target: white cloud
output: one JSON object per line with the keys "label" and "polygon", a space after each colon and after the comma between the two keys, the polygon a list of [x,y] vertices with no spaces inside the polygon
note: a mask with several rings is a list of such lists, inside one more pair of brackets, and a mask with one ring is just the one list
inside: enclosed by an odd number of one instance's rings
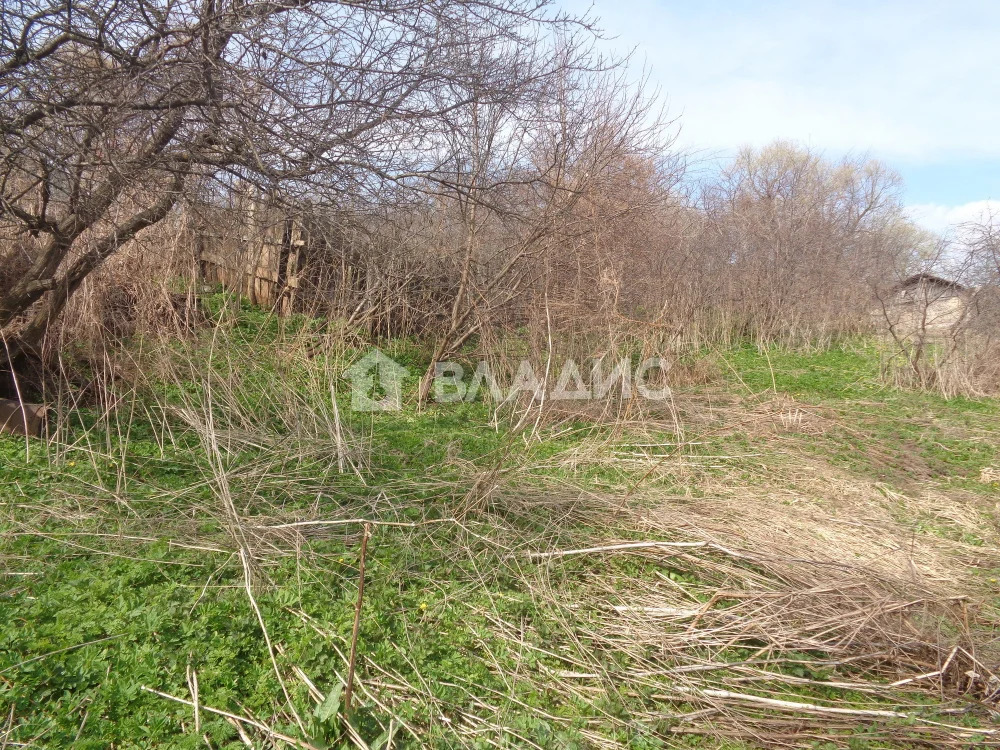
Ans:
{"label": "white cloud", "polygon": [[922,204],[912,205],[907,208],[907,212],[912,220],[922,227],[936,233],[943,234],[955,229],[962,224],[969,222],[980,222],[989,217],[991,213],[1000,218],[1000,201],[992,200],[981,200],[955,206],[949,206],[934,204]]}

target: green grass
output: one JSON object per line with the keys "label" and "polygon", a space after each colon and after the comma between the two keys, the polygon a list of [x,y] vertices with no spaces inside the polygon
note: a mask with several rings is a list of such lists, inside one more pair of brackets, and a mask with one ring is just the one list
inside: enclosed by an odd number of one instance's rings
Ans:
{"label": "green grass", "polygon": [[[109,542],[74,525],[70,538],[63,523],[52,522],[23,535],[7,527],[1,553],[6,568],[0,622],[0,701],[20,719],[16,737],[53,747],[196,747],[202,739],[190,732],[191,710],[142,691],[143,686],[187,697],[186,669],[197,670],[203,701],[251,716],[269,716],[280,693],[257,622],[243,589],[242,572],[230,555],[171,548],[165,541],[144,545]],[[477,612],[487,607],[507,618],[529,622],[538,615],[518,580],[502,568],[485,573],[489,588],[482,590],[484,572],[476,555],[441,554],[469,543],[446,528],[422,539],[380,529],[372,541],[367,562],[368,583],[359,641],[361,652],[383,668],[428,682],[445,720],[457,720],[471,693],[505,695],[510,688],[482,657],[480,643],[489,637],[488,623]],[[256,596],[273,640],[284,645],[287,662],[299,665],[324,692],[344,679],[342,653],[347,651],[356,595],[357,543],[330,541],[311,544],[309,565],[291,557],[271,561],[262,572],[269,582]],[[573,717],[590,715],[591,707],[537,692],[528,680],[520,680],[516,700],[570,719],[570,728],[548,724],[527,713],[507,716],[507,728],[573,748]],[[449,744],[446,723],[427,721],[425,706],[402,706],[397,715],[426,728],[425,742]],[[224,721],[208,719],[202,727],[219,747],[240,747],[235,730]],[[313,717],[306,726],[314,744],[337,739],[336,722],[327,727]],[[370,742],[381,733],[362,709],[353,720]],[[500,657],[531,669],[546,659],[498,651]],[[567,584],[587,577],[587,562],[566,569]],[[322,623],[324,638],[293,614],[308,612]],[[44,467],[20,469],[21,479],[51,478]],[[644,746],[640,738],[649,732],[639,728],[622,739]],[[204,539],[220,533],[209,521],[199,529]],[[296,705],[311,705],[301,685],[295,692]],[[107,520],[83,526],[107,534]],[[298,734],[292,723],[274,725],[279,732]],[[5,440],[5,457],[18,446]],[[636,575],[636,568],[627,564],[622,575]],[[447,565],[447,576],[434,575]],[[627,713],[628,703],[614,709]]]}
{"label": "green grass", "polygon": [[[11,741],[47,747],[204,747],[206,734],[213,747],[245,747],[230,722],[203,712],[201,735],[194,733],[192,708],[146,693],[143,686],[188,699],[188,669],[197,672],[202,703],[266,721],[279,733],[307,737],[316,747],[348,747],[339,714],[314,705],[303,682],[283,672],[306,731],[291,720],[246,588],[244,571],[220,510],[220,492],[231,492],[245,517],[334,517],[345,511],[418,525],[454,515],[484,469],[531,470],[517,492],[531,492],[533,479],[626,488],[640,477],[628,468],[584,466],[575,471],[546,461],[607,431],[580,422],[538,443],[491,424],[490,406],[480,403],[414,408],[411,398],[429,353],[419,341],[390,342],[383,348],[411,368],[408,408],[392,414],[350,414],[345,386],[335,375],[362,347],[343,351],[335,361],[282,360],[282,343],[315,324],[302,318],[280,324],[252,308],[229,309],[237,317],[230,338],[176,346],[199,353],[183,379],[153,378],[133,396],[150,411],[118,412],[109,422],[85,411],[66,433],[67,443],[49,448],[0,437],[0,732],[10,716]],[[562,509],[517,511],[489,494],[463,525],[378,526],[370,545],[359,644],[361,682],[413,685],[413,696],[394,703],[394,716],[420,729],[422,747],[455,747],[455,727],[469,714],[488,714],[500,727],[492,736],[506,747],[523,747],[525,736],[544,748],[591,748],[581,732],[595,728],[624,747],[655,748],[676,745],[737,747],[677,733],[655,689],[610,688],[599,698],[553,690],[533,676],[573,666],[573,657],[605,646],[565,637],[564,623],[540,605],[527,581],[543,581],[566,598],[586,601],[597,578],[651,586],[664,579],[692,589],[692,599],[707,602],[713,581],[689,563],[632,557],[568,558],[556,568],[510,560],[494,534],[570,546],[579,539],[643,539],[644,533],[623,524],[596,524]],[[780,445],[762,433],[707,434],[693,453],[763,453],[752,463],[788,461],[788,446],[864,477],[898,486],[912,482],[995,493],[977,480],[981,468],[997,463],[996,402],[896,391],[880,385],[877,349],[861,344],[813,354],[743,348],[727,352],[727,389],[750,399],[774,389],[831,416],[823,433],[786,436]],[[301,544],[259,544],[252,590],[282,664],[299,666],[324,694],[343,682],[357,590],[358,526],[334,528]],[[267,446],[242,445],[221,455],[225,488],[203,440],[177,418],[148,420],[160,406],[205,405],[206,391],[194,378],[208,367],[230,388],[240,413],[210,404],[220,427],[236,429],[250,418]],[[339,472],[325,438],[299,434],[285,407],[317,408],[333,384],[348,429],[362,440],[369,462],[362,473]],[[377,744],[391,718],[383,707],[362,697],[352,721],[366,741]],[[869,697],[804,686],[795,691],[807,700],[870,701]],[[637,668],[659,657],[653,649],[637,662],[634,654],[607,652],[609,671]],[[520,629],[521,644],[496,638],[496,618]],[[861,726],[851,746],[878,747]],[[930,518],[917,533],[951,534]],[[752,652],[738,646],[719,656],[734,662]],[[830,675],[804,668],[794,675],[822,681]],[[631,717],[659,711],[662,719],[640,722]],[[675,488],[698,496],[697,480]],[[419,746],[400,732],[395,746]],[[469,746],[487,747],[488,732]],[[589,603],[573,615],[587,620]]]}
{"label": "green grass", "polygon": [[838,464],[881,480],[905,485],[909,480],[931,478],[962,489],[990,493],[996,489],[977,481],[983,468],[997,465],[1000,434],[1000,401],[990,398],[944,397],[936,393],[893,389],[879,381],[881,351],[876,345],[859,342],[823,352],[806,354],[778,349],[764,351],[748,346],[726,354],[730,383],[760,395],[772,389],[791,397],[806,408],[817,407],[832,414],[839,423],[809,442],[808,451],[831,458]]}

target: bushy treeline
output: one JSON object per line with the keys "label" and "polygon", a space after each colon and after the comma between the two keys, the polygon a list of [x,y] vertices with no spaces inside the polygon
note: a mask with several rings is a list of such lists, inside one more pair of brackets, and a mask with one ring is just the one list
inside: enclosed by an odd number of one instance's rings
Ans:
{"label": "bushy treeline", "polygon": [[671,142],[675,124],[662,119],[642,85],[630,83],[627,62],[602,56],[590,19],[569,17],[544,3],[506,0],[270,4],[169,2],[151,0],[36,7],[34,0],[16,0],[5,15],[0,48],[3,82],[0,92],[0,308],[4,369],[13,373],[57,356],[68,345],[151,326],[188,324],[191,310],[177,295],[213,279],[206,258],[243,252],[276,224],[298,228],[294,268],[283,255],[276,265],[275,296],[294,283],[294,307],[374,335],[419,335],[435,341],[433,360],[446,359],[472,340],[488,343],[512,329],[526,329],[533,336],[640,336],[652,348],[734,342],[820,342],[872,328],[880,299],[935,253],[934,243],[903,216],[898,177],[884,165],[858,157],[834,161],[788,142],[743,151],[718,170],[694,169]]}

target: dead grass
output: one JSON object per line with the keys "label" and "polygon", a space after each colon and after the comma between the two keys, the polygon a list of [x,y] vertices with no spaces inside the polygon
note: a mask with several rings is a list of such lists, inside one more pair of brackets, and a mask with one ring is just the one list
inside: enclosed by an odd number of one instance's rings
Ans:
{"label": "dead grass", "polygon": [[[1000,694],[1000,649],[995,572],[1000,569],[1000,545],[995,502],[980,494],[925,483],[904,493],[798,450],[805,436],[839,426],[837,417],[778,397],[744,407],[739,400],[715,398],[707,417],[687,422],[679,440],[667,441],[647,422],[647,439],[631,434],[628,442],[592,437],[547,461],[524,469],[537,483],[553,469],[572,474],[620,469],[620,485],[535,488],[531,501],[498,486],[494,502],[536,517],[541,514],[606,531],[546,554],[542,538],[524,544],[541,547],[542,566],[525,577],[546,619],[545,635],[526,633],[524,625],[493,618],[498,637],[514,647],[538,650],[564,664],[536,675],[550,690],[599,704],[619,696],[648,696],[649,713],[631,720],[670,724],[669,735],[692,734],[771,746],[810,747],[823,739],[838,744],[855,734],[864,741],[930,747],[1000,744],[997,731],[988,727]],[[714,455],[701,448],[721,433],[750,431],[778,436],[781,452]],[[569,585],[560,568],[569,558],[594,558],[585,585]],[[648,574],[625,576],[607,560],[622,555],[642,562]],[[591,738],[597,746],[615,747],[613,740]],[[609,529],[619,529],[621,540],[607,539]]]}
{"label": "dead grass", "polygon": [[[323,578],[330,563],[318,544],[356,545],[363,525],[402,532],[393,543],[434,546],[441,564],[412,571],[413,585],[438,591],[455,561],[469,562],[479,574],[450,604],[475,624],[478,653],[506,690],[454,680],[466,697],[459,705],[443,700],[409,654],[414,643],[390,643],[410,667],[405,673],[364,652],[359,655],[359,696],[388,717],[384,727],[421,744],[433,728],[454,747],[546,747],[511,719],[528,715],[576,734],[587,747],[625,748],[634,729],[673,745],[695,736],[712,745],[814,747],[818,743],[927,747],[1000,745],[996,721],[1000,684],[996,571],[1000,569],[1000,539],[995,498],[922,480],[902,491],[805,451],[809,441],[852,426],[838,413],[771,393],[748,397],[710,390],[649,409],[619,403],[587,416],[613,420],[559,453],[536,457],[531,445],[572,433],[580,412],[547,413],[545,422],[513,415],[529,427],[511,433],[507,447],[484,460],[451,459],[449,479],[432,473],[371,482],[371,437],[347,429],[328,394],[336,373],[307,368],[299,389],[244,386],[240,361],[212,369],[195,357],[145,371],[178,387],[174,396],[146,415],[163,443],[194,437],[209,461],[199,481],[142,500],[160,507],[155,520],[133,507],[125,473],[88,494],[20,510],[16,533],[34,534],[54,520],[79,528],[115,508],[119,555],[140,555],[144,545],[163,540],[219,558],[245,560],[244,584],[249,601],[267,584],[273,560],[294,558],[304,575]],[[124,440],[140,399],[109,386],[103,425]],[[493,583],[502,573],[532,600],[531,614],[513,619]],[[285,613],[345,655],[348,645],[316,615],[291,606]],[[269,642],[269,656],[283,688],[310,677]],[[99,463],[124,461],[122,449],[85,438],[72,448]],[[218,519],[225,533],[206,539],[189,510],[195,497],[199,512]],[[331,495],[338,476],[358,478],[354,491]],[[274,741],[266,722],[245,723],[244,731]],[[297,715],[287,696],[274,719]],[[404,705],[422,709],[420,723],[404,717]],[[426,497],[433,497],[436,514],[420,518]],[[66,543],[87,545],[84,531]]]}

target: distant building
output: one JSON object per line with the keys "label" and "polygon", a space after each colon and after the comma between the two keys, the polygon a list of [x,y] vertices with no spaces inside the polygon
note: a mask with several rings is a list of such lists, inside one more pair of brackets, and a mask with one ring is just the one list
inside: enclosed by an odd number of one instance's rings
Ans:
{"label": "distant building", "polygon": [[906,336],[921,332],[933,334],[946,334],[967,320],[969,302],[972,297],[972,290],[962,284],[928,273],[919,273],[906,278],[897,285],[885,305],[885,316],[898,334]]}

